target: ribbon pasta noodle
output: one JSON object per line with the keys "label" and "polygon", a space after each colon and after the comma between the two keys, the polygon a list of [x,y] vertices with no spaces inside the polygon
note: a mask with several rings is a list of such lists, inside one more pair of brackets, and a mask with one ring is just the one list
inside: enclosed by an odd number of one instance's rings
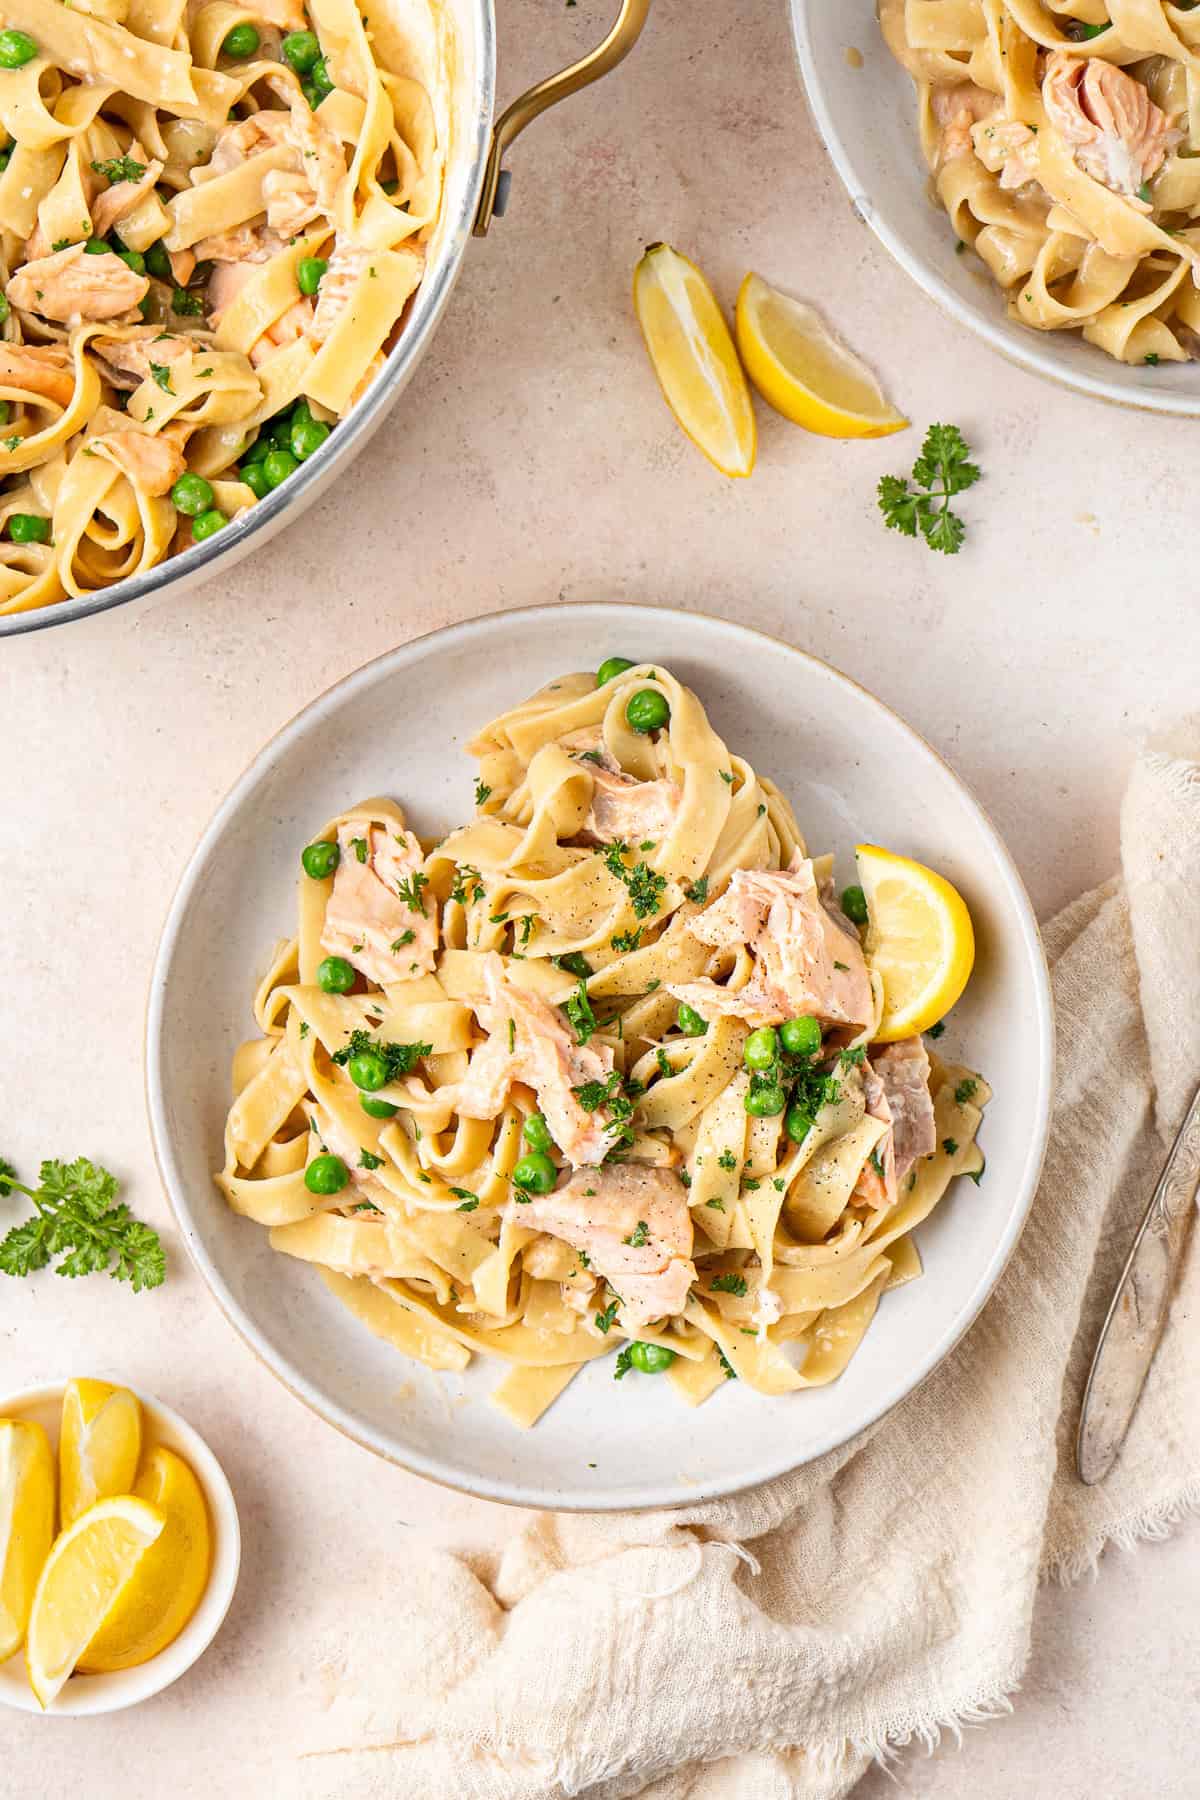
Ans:
{"label": "ribbon pasta noodle", "polygon": [[1193,360],[1200,350],[1200,12],[1168,0],[879,0],[885,40],[917,83],[920,141],[936,192],[961,243],[974,249],[1006,295],[1011,315],[1033,330],[1072,330],[1119,361],[1152,364]]}
{"label": "ribbon pasta noodle", "polygon": [[259,1035],[237,1051],[219,1187],[233,1210],[268,1229],[275,1250],[316,1265],[331,1291],[371,1330],[433,1369],[461,1370],[479,1353],[510,1365],[493,1398],[515,1424],[530,1426],[586,1363],[619,1349],[615,1372],[665,1370],[681,1399],[696,1405],[732,1376],[769,1395],[832,1382],[854,1353],[884,1292],[922,1272],[912,1234],[958,1175],[983,1169],[975,1138],[989,1090],[978,1076],[931,1056],[922,1040],[878,1041],[883,989],[832,889],[832,858],[811,858],[786,796],[722,743],[698,698],[661,666],[639,665],[609,678],[569,674],[486,726],[469,746],[478,763],[475,817],[435,843],[419,843],[393,800],[369,799],[332,819],[303,851],[295,935],[277,945],[254,998]]}
{"label": "ribbon pasta noodle", "polygon": [[10,0],[0,51],[0,615],[44,607],[144,571],[240,517],[311,454],[378,375],[424,272],[427,242],[438,220],[447,134],[447,44],[426,0],[382,0],[365,15],[348,0],[81,0]]}

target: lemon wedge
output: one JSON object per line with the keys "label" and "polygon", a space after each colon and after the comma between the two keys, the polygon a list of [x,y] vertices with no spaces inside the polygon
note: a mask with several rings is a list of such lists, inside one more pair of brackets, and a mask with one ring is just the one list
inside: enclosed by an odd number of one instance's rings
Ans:
{"label": "lemon wedge", "polygon": [[141,1449],[142,1429],[140,1402],[129,1390],[96,1380],[76,1379],[69,1382],[64,1392],[59,1448],[61,1522],[64,1529],[102,1497],[133,1492]]}
{"label": "lemon wedge", "polygon": [[77,1661],[79,1669],[89,1672],[106,1672],[134,1667],[151,1659],[176,1638],[192,1616],[207,1585],[211,1561],[211,1536],[204,1494],[190,1466],[173,1451],[161,1446],[150,1451],[136,1485],[136,1494],[162,1512],[166,1520],[161,1534],[143,1556],[133,1577],[118,1594],[99,1629]]}
{"label": "lemon wedge", "polygon": [[722,474],[735,478],[748,477],[754,468],[757,440],[752,401],[730,332],[712,289],[696,265],[667,244],[650,245],[636,267],[633,290],[634,305],[652,364],[668,405],[685,433]]}
{"label": "lemon wedge", "polygon": [[875,846],[863,844],[855,850],[869,915],[864,947],[868,965],[882,978],[885,1008],[877,1037],[882,1042],[893,1042],[928,1030],[957,1002],[974,966],[974,934],[967,906],[955,888],[940,875],[917,862]]}
{"label": "lemon wedge", "polygon": [[38,1580],[29,1620],[26,1654],[31,1685],[43,1709],[52,1702],[128,1584],[136,1577],[139,1566],[164,1529],[165,1513],[142,1498],[123,1495],[102,1499],[76,1519],[55,1541]]}
{"label": "lemon wedge", "polygon": [[29,1421],[0,1420],[0,1664],[23,1644],[37,1581],[54,1537],[55,1479],[53,1456],[44,1427]]}
{"label": "lemon wedge", "polygon": [[904,429],[910,422],[892,407],[868,366],[830,331],[814,308],[770,286],[762,277],[750,272],[743,281],[736,304],[737,347],[747,374],[763,398],[778,412],[812,432],[841,439],[882,437]]}

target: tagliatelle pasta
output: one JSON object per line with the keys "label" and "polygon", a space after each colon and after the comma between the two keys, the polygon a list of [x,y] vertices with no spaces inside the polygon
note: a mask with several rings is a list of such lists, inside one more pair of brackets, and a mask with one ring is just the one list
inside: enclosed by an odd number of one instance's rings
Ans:
{"label": "tagliatelle pasta", "polygon": [[832,858],[811,859],[786,796],[722,743],[698,698],[658,664],[563,677],[484,728],[470,747],[479,766],[475,818],[435,843],[418,843],[393,800],[370,799],[329,822],[303,851],[296,933],[278,946],[254,996],[259,1035],[237,1051],[219,1186],[233,1210],[267,1228],[275,1250],[318,1266],[329,1288],[368,1328],[433,1369],[460,1370],[479,1352],[511,1365],[493,1398],[516,1425],[530,1426],[586,1363],[617,1350],[615,1373],[665,1371],[682,1400],[696,1405],[732,1376],[769,1395],[831,1382],[855,1352],[884,1293],[922,1272],[912,1234],[958,1175],[983,1169],[975,1138],[989,1090],[975,1073],[939,1062],[920,1039],[879,1042],[883,989],[832,886]]}
{"label": "tagliatelle pasta", "polygon": [[974,249],[1007,295],[1011,315],[1035,330],[1072,330],[1122,362],[1154,364],[1195,358],[1200,346],[1200,12],[1165,0],[881,0],[880,19],[887,43],[917,82],[920,138],[936,192],[961,243]]}
{"label": "tagliatelle pasta", "polygon": [[350,0],[193,0],[185,9],[171,0],[11,0],[0,41],[0,615],[49,605],[142,572],[240,516],[311,454],[378,375],[424,272],[426,247],[440,208],[446,133],[443,27],[423,0],[384,0],[364,13]]}

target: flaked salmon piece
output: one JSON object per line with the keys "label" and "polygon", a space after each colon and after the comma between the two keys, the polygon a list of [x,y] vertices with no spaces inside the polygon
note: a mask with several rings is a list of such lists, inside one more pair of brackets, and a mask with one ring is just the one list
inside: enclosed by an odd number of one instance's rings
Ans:
{"label": "flaked salmon piece", "polygon": [[379,825],[367,826],[352,822],[338,826],[339,861],[322,928],[321,947],[327,954],[343,957],[367,979],[384,986],[432,971],[438,943],[438,902],[416,877],[423,872],[424,856],[417,838],[410,832],[399,833]]}
{"label": "flaked salmon piece", "polygon": [[935,119],[942,128],[938,157],[940,167],[960,157],[974,154],[973,128],[980,121],[992,117],[1000,108],[1000,98],[970,82],[935,89],[931,102]]}
{"label": "flaked salmon piece", "polygon": [[599,842],[607,843],[619,840],[638,844],[648,839],[660,840],[672,826],[682,798],[682,789],[670,780],[641,781],[621,771],[614,772],[592,765],[593,797],[586,824],[587,833]]}
{"label": "flaked salmon piece", "polygon": [[512,1209],[515,1222],[560,1238],[587,1256],[589,1269],[605,1279],[622,1302],[622,1322],[628,1329],[682,1312],[697,1274],[692,1257],[694,1234],[685,1188],[677,1172],[660,1166],[628,1163],[578,1170],[563,1186]]}
{"label": "flaked salmon piece", "polygon": [[337,242],[319,287],[316,308],[310,332],[313,342],[324,343],[344,310],[357,283],[368,266],[371,252],[355,244]]}
{"label": "flaked salmon piece", "polygon": [[273,218],[270,194],[276,192],[280,217],[298,216],[297,195],[303,195],[304,205],[312,208],[309,221],[322,213],[332,215],[339,189],[348,172],[339,140],[312,110],[296,83],[282,76],[266,76],[266,83],[287,109],[263,107],[247,118],[226,125],[219,133],[207,163],[193,173],[193,180],[201,183],[239,167],[243,161],[273,146],[283,146],[292,153],[291,175],[295,178],[288,189],[271,187],[279,171],[270,171],[262,184],[270,228],[289,232],[296,229]]}
{"label": "flaked salmon piece", "polygon": [[621,773],[621,766],[608,749],[598,728],[590,726],[577,729],[558,740],[561,748],[569,754],[586,761],[613,774]]}
{"label": "flaked salmon piece", "polygon": [[1020,122],[1007,120],[989,121],[974,125],[972,136],[975,152],[984,167],[1000,176],[1000,188],[1012,191],[1038,178],[1037,137],[1030,127]]}
{"label": "flaked salmon piece", "polygon": [[876,1074],[882,1085],[892,1120],[897,1182],[901,1182],[920,1158],[933,1154],[937,1145],[935,1115],[930,1086],[930,1061],[922,1038],[915,1037],[893,1043],[874,1053],[871,1059]]}
{"label": "flaked salmon piece", "polygon": [[93,442],[106,445],[122,471],[139,490],[151,496],[165,495],[187,468],[182,450],[172,437],[129,429],[102,433]]}
{"label": "flaked salmon piece", "polygon": [[167,252],[172,278],[176,286],[186,288],[192,279],[198,260],[193,248],[184,250]]}
{"label": "flaked salmon piece", "polygon": [[776,1024],[791,1016],[814,1015],[826,1025],[866,1026],[874,1016],[873,994],[858,936],[838,908],[819,894],[811,861],[798,855],[785,871],[736,870],[724,895],[689,921],[688,929],[702,942],[725,949],[747,945],[754,953],[756,968],[747,986],[733,992],[707,980],[669,985],[669,992],[708,1019],[723,1015],[741,1017],[755,1025]]}
{"label": "flaked salmon piece", "polygon": [[61,322],[114,319],[134,310],[150,289],[146,276],[139,275],[113,252],[89,256],[81,243],[63,250],[25,264],[8,282],[4,292],[12,306]]}
{"label": "flaked salmon piece", "polygon": [[249,358],[253,366],[259,366],[279,349],[304,338],[312,324],[313,312],[312,300],[302,297],[286,309],[250,347]]}
{"label": "flaked salmon piece", "polygon": [[263,178],[262,190],[269,227],[286,237],[299,235],[308,225],[321,216],[323,210],[313,188],[302,173],[289,170],[272,170]]}
{"label": "flaked salmon piece", "polygon": [[129,146],[128,157],[143,167],[143,174],[135,180],[118,181],[99,192],[91,204],[92,231],[95,238],[106,237],[113,226],[135,208],[146,194],[153,189],[162,174],[164,165],[161,161],[148,159],[142,146],[136,140]]}
{"label": "flaked salmon piece", "polygon": [[203,338],[164,334],[155,325],[139,328],[137,335],[118,339],[99,335],[91,340],[89,347],[102,365],[102,372],[113,386],[124,391],[132,391],[151,375],[151,363],[160,366],[169,365],[191,355],[207,342]]}
{"label": "flaked salmon piece", "polygon": [[1122,69],[1095,56],[1082,59],[1057,51],[1049,58],[1041,92],[1049,120],[1069,147],[1079,168],[1106,187],[1138,204],[1139,209],[1152,210],[1139,191],[1160,168],[1173,141],[1178,141],[1167,115],[1152,100],[1145,86]]}
{"label": "flaked salmon piece", "polygon": [[554,1141],[574,1168],[599,1164],[620,1135],[607,1105],[586,1109],[573,1090],[595,1082],[604,1083],[612,1072],[614,1054],[605,1046],[580,1045],[562,1010],[507,981],[502,960],[493,953],[484,960],[483,977],[490,1000],[475,1007],[477,1018],[488,1035],[487,1042],[473,1053],[467,1074],[456,1090],[454,1104],[462,1116],[489,1119],[497,1117],[515,1081],[533,1088]]}
{"label": "flaked salmon piece", "polygon": [[860,1173],[851,1199],[880,1211],[896,1203],[898,1189],[892,1115],[884,1085],[869,1060],[861,1069],[867,1114],[889,1127]]}
{"label": "flaked salmon piece", "polygon": [[33,346],[0,341],[0,387],[20,389],[30,394],[41,396],[64,408],[69,404],[75,387],[70,354],[65,347],[57,345]]}
{"label": "flaked salmon piece", "polygon": [[[219,264],[262,263],[269,261],[286,246],[285,241],[262,225],[244,224],[220,233],[213,234],[198,241],[193,248],[198,261],[212,261]],[[220,271],[214,269],[214,278]]]}

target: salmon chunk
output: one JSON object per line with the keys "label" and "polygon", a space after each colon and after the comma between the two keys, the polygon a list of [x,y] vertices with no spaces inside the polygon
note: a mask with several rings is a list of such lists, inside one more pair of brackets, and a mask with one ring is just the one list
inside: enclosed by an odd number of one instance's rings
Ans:
{"label": "salmon chunk", "polygon": [[627,1163],[577,1171],[565,1184],[514,1209],[514,1221],[563,1240],[588,1257],[588,1267],[607,1281],[621,1301],[623,1323],[631,1330],[646,1322],[682,1312],[697,1273],[692,1259],[693,1229],[686,1191],[677,1173],[664,1167]]}
{"label": "salmon chunk", "polygon": [[1071,148],[1078,167],[1101,184],[1150,210],[1140,191],[1161,166],[1176,135],[1166,114],[1153,102],[1145,86],[1119,67],[1098,58],[1081,59],[1058,51],[1049,58],[1041,92],[1047,114],[1056,131]]}
{"label": "salmon chunk", "polygon": [[329,954],[341,956],[370,981],[386,985],[432,971],[438,943],[437,902],[417,878],[423,871],[423,853],[416,836],[354,821],[338,826],[340,858],[322,929],[321,948]]}
{"label": "salmon chunk", "polygon": [[75,383],[70,354],[64,345],[29,346],[0,341],[0,388],[14,388],[50,399],[65,410],[74,392]]}
{"label": "salmon chunk", "polygon": [[620,1135],[609,1108],[601,1104],[587,1110],[574,1090],[595,1083],[604,1084],[612,1071],[613,1053],[605,1046],[580,1045],[562,1010],[508,982],[499,956],[488,956],[483,971],[490,1002],[476,1007],[477,1018],[488,1035],[487,1043],[473,1054],[468,1073],[456,1090],[455,1105],[463,1116],[484,1119],[496,1118],[514,1082],[521,1082],[534,1089],[554,1142],[575,1168],[599,1164]]}
{"label": "salmon chunk", "polygon": [[166,495],[187,467],[183,453],[172,437],[129,429],[103,433],[94,441],[104,443],[123,472],[133,484],[145,494],[153,496]]}
{"label": "salmon chunk", "polygon": [[866,1026],[875,1014],[871,988],[858,936],[833,903],[819,895],[811,861],[797,856],[788,870],[774,872],[738,869],[724,894],[690,921],[689,929],[701,942],[726,950],[747,945],[755,955],[755,970],[745,987],[732,991],[708,980],[670,985],[669,991],[708,1020],[723,1015],[739,1017],[756,1026],[779,1023],[792,1016],[813,1015],[827,1025]]}
{"label": "salmon chunk", "polygon": [[143,171],[136,179],[115,182],[100,192],[92,203],[91,210],[93,236],[106,238],[112,227],[129,214],[155,186],[163,172],[163,162],[149,158],[139,142],[135,140],[129,145],[128,159]]}
{"label": "salmon chunk", "polygon": [[930,1063],[922,1038],[913,1037],[879,1049],[863,1067],[863,1079],[868,1113],[888,1125],[887,1134],[880,1140],[872,1159],[865,1165],[854,1190],[854,1199],[878,1209],[895,1204],[901,1184],[919,1159],[932,1154],[936,1148],[936,1130],[933,1103],[929,1085]]}
{"label": "salmon chunk", "polygon": [[611,772],[603,767],[592,766],[593,796],[585,828],[589,836],[604,844],[618,840],[637,844],[650,839],[658,841],[669,831],[677,813],[683,793],[677,784],[667,780],[641,781],[623,772]]}
{"label": "salmon chunk", "polygon": [[105,378],[119,390],[132,391],[151,376],[151,363],[160,366],[170,365],[192,355],[207,340],[166,334],[155,326],[145,326],[119,339],[99,335],[92,339],[89,347],[100,361]]}
{"label": "salmon chunk", "polygon": [[102,321],[118,317],[135,309],[149,290],[149,280],[135,272],[112,251],[89,256],[81,243],[27,263],[8,281],[5,292],[10,304],[39,316],[65,323],[80,320]]}

